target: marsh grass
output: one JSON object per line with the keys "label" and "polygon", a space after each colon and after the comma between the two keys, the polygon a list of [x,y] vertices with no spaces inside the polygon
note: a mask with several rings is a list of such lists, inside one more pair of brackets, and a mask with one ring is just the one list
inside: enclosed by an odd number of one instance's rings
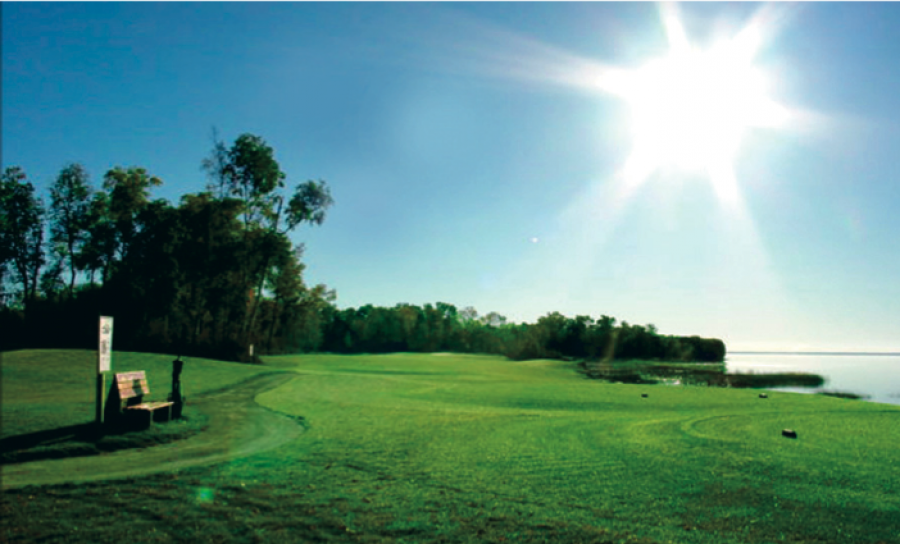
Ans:
{"label": "marsh grass", "polygon": [[807,387],[812,388],[819,387],[825,383],[824,377],[816,374],[795,372],[767,373],[754,373],[739,373],[725,374],[721,382],[713,383],[709,385],[743,388],[793,387]]}
{"label": "marsh grass", "polygon": [[652,361],[621,361],[601,362],[583,362],[579,364],[580,371],[589,378],[617,382],[636,384],[651,384],[663,382],[668,384],[691,385],[701,385],[713,387],[752,388],[785,387],[819,387],[825,383],[824,377],[814,374],[793,372],[771,373],[728,373],[725,364],[692,363],[664,363]]}
{"label": "marsh grass", "polygon": [[[900,533],[900,483],[895,471],[900,430],[900,408],[824,397],[773,392],[763,402],[751,391],[702,387],[654,387],[583,380],[568,363],[550,360],[513,363],[494,357],[397,354],[380,356],[304,356],[276,358],[281,369],[293,368],[302,377],[256,398],[264,406],[305,420],[307,429],[300,438],[275,450],[213,466],[132,479],[77,485],[33,487],[5,491],[0,520],[3,538],[11,542],[93,542],[132,539],[149,542],[541,542],[750,544],[776,542],[817,543],[889,543]],[[784,440],[779,433],[784,427],[798,430],[799,440]]]}
{"label": "marsh grass", "polygon": [[870,398],[869,396],[855,393],[851,392],[841,391],[833,391],[827,390],[817,392],[817,394],[832,397],[851,400],[860,400]]}

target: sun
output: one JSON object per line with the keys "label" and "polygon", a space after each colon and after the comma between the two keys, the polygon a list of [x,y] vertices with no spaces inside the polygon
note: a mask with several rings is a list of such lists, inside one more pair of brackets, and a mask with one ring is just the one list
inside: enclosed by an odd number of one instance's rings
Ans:
{"label": "sun", "polygon": [[719,190],[728,182],[727,178],[745,132],[750,128],[780,126],[786,119],[786,110],[768,96],[768,82],[763,71],[753,63],[761,41],[758,27],[751,24],[734,37],[704,50],[690,44],[673,6],[664,7],[663,16],[671,47],[664,57],[652,60],[638,69],[620,72],[614,91],[629,105],[634,146],[626,166],[626,174],[642,180],[658,169],[668,167],[708,173]]}
{"label": "sun", "polygon": [[654,61],[635,73],[635,89],[626,97],[632,110],[635,143],[651,154],[661,164],[671,163],[685,167],[703,167],[713,161],[731,158],[736,150],[742,132],[756,122],[757,112],[764,97],[758,72],[748,65],[741,65],[715,51],[688,51],[674,51],[666,58]]}
{"label": "sun", "polygon": [[675,3],[659,6],[660,18],[667,37],[667,48],[663,55],[637,66],[621,66],[579,56],[528,37],[479,24],[465,42],[455,43],[454,52],[469,51],[472,57],[461,57],[460,66],[468,65],[476,73],[518,80],[533,85],[555,85],[615,99],[625,104],[632,143],[630,152],[616,174],[617,200],[627,200],[636,188],[660,170],[667,179],[679,177],[680,171],[706,177],[723,203],[740,206],[740,196],[734,167],[749,132],[758,129],[806,129],[811,118],[808,111],[783,106],[770,97],[775,82],[759,62],[760,53],[789,14],[781,5],[765,5],[755,10],[747,24],[734,33],[702,47],[689,40]]}

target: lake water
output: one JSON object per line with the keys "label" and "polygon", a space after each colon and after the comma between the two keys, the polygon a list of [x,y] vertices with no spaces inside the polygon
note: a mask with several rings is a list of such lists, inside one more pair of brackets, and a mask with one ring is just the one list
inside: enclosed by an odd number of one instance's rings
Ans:
{"label": "lake water", "polygon": [[786,387],[773,389],[806,393],[813,393],[824,390],[849,392],[868,396],[867,401],[900,405],[900,354],[883,355],[879,354],[836,354],[742,353],[727,354],[726,363],[728,372],[804,372],[818,374],[826,378],[826,383],[821,388],[802,388]]}

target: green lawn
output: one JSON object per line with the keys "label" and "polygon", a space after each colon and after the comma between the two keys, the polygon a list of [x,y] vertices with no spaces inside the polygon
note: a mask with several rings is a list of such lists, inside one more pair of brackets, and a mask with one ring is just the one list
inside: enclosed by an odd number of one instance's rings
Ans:
{"label": "green lawn", "polygon": [[[95,421],[97,352],[84,350],[23,350],[0,353],[0,386],[2,390],[2,425],[0,429],[0,438]],[[271,369],[261,366],[255,366],[202,359],[184,358],[186,362],[182,375],[182,391],[187,397],[229,386]],[[115,352],[112,360],[113,372],[146,371],[150,392],[149,400],[165,400],[171,388],[172,362],[175,356],[124,352]],[[108,375],[106,383],[107,393],[113,379]]]}
{"label": "green lawn", "polygon": [[[142,541],[355,542],[606,542],[761,543],[775,542],[900,543],[900,407],[818,396],[770,392],[767,400],[750,390],[612,384],[584,379],[571,364],[551,361],[512,362],[488,356],[398,354],[379,356],[316,355],[266,358],[271,365],[303,374],[295,381],[256,398],[265,407],[303,418],[307,429],[299,439],[276,450],[216,466],[111,483],[7,491],[0,524],[8,541],[101,541],[139,534]],[[233,382],[239,370],[266,370],[205,361]],[[781,437],[783,427],[797,430],[798,440]],[[157,373],[168,379],[163,356]],[[10,385],[31,391],[29,384]],[[27,379],[39,381],[40,370]]]}

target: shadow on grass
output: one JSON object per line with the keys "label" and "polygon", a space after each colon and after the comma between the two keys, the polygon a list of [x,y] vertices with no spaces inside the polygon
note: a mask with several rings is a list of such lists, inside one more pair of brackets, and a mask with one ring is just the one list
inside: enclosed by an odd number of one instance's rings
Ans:
{"label": "shadow on grass", "polygon": [[0,439],[0,465],[10,464],[41,460],[96,455],[125,449],[142,448],[163,444],[190,437],[202,431],[207,426],[207,417],[200,413],[189,417],[185,416],[181,418],[161,425],[155,424],[149,427],[137,428],[133,425],[108,425],[100,426],[93,422],[28,433]]}

